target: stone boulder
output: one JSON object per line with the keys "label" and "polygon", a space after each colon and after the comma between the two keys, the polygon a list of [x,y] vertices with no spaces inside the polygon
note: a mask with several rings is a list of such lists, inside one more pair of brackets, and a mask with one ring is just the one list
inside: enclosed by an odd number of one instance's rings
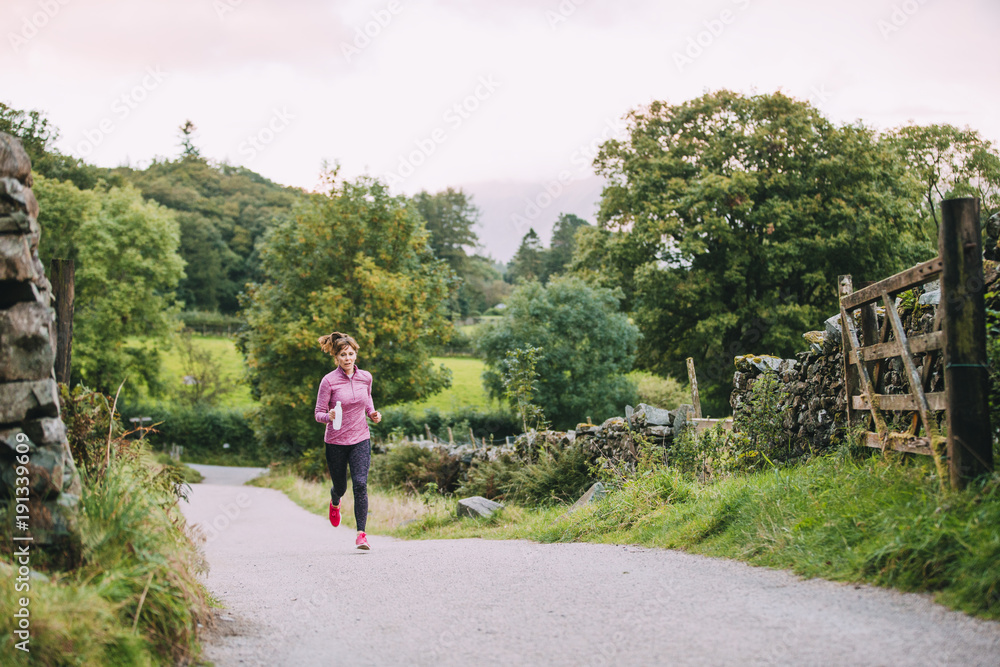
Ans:
{"label": "stone boulder", "polygon": [[640,403],[633,416],[634,422],[638,427],[647,426],[670,426],[673,422],[673,416],[669,410],[655,407],[644,403]]}
{"label": "stone boulder", "polygon": [[607,491],[601,482],[596,482],[567,510],[566,514],[569,514],[588,504],[595,503],[601,500],[607,495]]}
{"label": "stone boulder", "polygon": [[495,512],[503,509],[503,505],[480,496],[466,498],[458,501],[457,514],[460,517],[473,517],[488,518]]}

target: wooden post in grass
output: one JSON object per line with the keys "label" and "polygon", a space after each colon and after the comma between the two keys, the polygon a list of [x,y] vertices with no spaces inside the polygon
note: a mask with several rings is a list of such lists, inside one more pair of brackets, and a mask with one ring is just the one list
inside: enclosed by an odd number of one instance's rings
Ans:
{"label": "wooden post in grass", "polygon": [[943,264],[941,278],[941,307],[946,309],[943,324],[945,341],[944,366],[948,411],[948,431],[947,450],[949,459],[950,479],[953,488],[962,488],[969,480],[993,470],[993,463],[988,394],[989,373],[986,356],[984,288],[980,225],[980,202],[975,197],[942,200],[939,251]]}
{"label": "wooden post in grass", "polygon": [[447,429],[449,441],[449,445],[453,447],[454,445],[454,440],[453,431],[451,426],[448,426]]}
{"label": "wooden post in grass", "polygon": [[702,418],[702,413],[699,394],[694,362],[693,358],[689,357],[687,359],[687,369],[689,378],[689,382],[691,386],[692,402],[695,418]]}
{"label": "wooden post in grass", "polygon": [[55,300],[56,320],[55,324],[56,344],[54,368],[57,382],[69,385],[71,374],[72,335],[75,292],[75,268],[73,260],[57,259],[52,259],[50,265],[51,284]]}

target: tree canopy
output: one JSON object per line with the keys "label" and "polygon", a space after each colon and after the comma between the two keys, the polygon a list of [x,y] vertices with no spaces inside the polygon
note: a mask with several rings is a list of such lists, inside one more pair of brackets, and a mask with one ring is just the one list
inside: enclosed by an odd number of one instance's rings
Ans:
{"label": "tree canopy", "polygon": [[[159,355],[155,340],[165,338],[174,330],[175,290],[183,274],[184,261],[177,252],[180,241],[180,228],[172,213],[154,202],[145,201],[137,190],[130,186],[112,187],[106,190],[79,190],[71,182],[51,180],[39,175],[36,179],[34,189],[40,205],[40,223],[43,229],[39,255],[47,263],[53,258],[73,259],[76,265],[76,286],[73,340],[73,379],[105,393],[113,393],[126,376],[135,384],[144,385],[155,391],[159,389]],[[148,345],[138,340],[138,336],[151,339]]]}
{"label": "tree canopy", "polygon": [[213,163],[201,157],[194,151],[177,160],[155,162],[143,170],[121,167],[112,171],[113,175],[135,185],[145,196],[176,212],[182,233],[180,251],[188,266],[187,274],[178,287],[178,296],[187,309],[235,313],[239,307],[238,296],[247,283],[258,278],[259,258],[255,250],[257,241],[280,219],[288,215],[296,200],[304,196],[300,190],[280,186],[245,168]]}
{"label": "tree canopy", "polygon": [[651,370],[682,376],[685,357],[695,357],[700,378],[707,380],[709,406],[721,410],[728,395],[733,355],[758,350],[789,356],[801,347],[801,333],[816,328],[836,310],[836,277],[850,273],[858,280],[874,280],[934,255],[935,247],[920,238],[915,182],[904,164],[869,128],[856,124],[835,126],[810,105],[779,93],[747,96],[721,90],[678,105],[656,102],[631,114],[628,139],[606,141],[595,161],[598,171],[609,179],[600,207],[600,229],[584,230],[574,262],[580,273],[602,283],[621,286],[643,334],[640,359]]}
{"label": "tree canopy", "polygon": [[536,231],[532,228],[526,233],[508,268],[507,277],[510,282],[537,280],[543,284],[547,283],[551,277],[562,274],[568,269],[571,264],[576,246],[576,235],[578,230],[590,226],[587,221],[573,214],[562,213],[555,223],[549,249],[544,247]]}
{"label": "tree canopy", "polygon": [[508,280],[535,281],[544,282],[546,275],[546,269],[544,255],[544,248],[538,235],[534,228],[529,228],[508,266]]}
{"label": "tree canopy", "polygon": [[558,277],[545,286],[537,282],[528,282],[516,288],[509,298],[502,320],[485,328],[477,341],[487,365],[483,381],[491,395],[498,398],[505,395],[504,377],[512,370],[506,367],[507,351],[537,347],[540,351],[535,361],[538,378],[533,400],[557,428],[570,428],[590,415],[597,420],[622,413],[626,403],[635,402],[635,387],[626,376],[633,366],[640,331],[619,310],[619,295],[616,290],[592,286],[575,277]]}
{"label": "tree canopy", "polygon": [[256,416],[257,433],[274,453],[293,454],[320,441],[322,430],[314,421],[313,410],[319,381],[335,365],[319,348],[317,338],[334,330],[351,333],[360,345],[358,366],[374,374],[373,398],[377,407],[422,398],[447,386],[451,378],[446,368],[432,366],[429,352],[436,343],[449,338],[452,331],[445,307],[450,289],[450,272],[445,262],[435,259],[429,248],[423,220],[409,199],[390,196],[383,183],[363,178],[353,182],[335,183],[326,195],[312,195],[297,204],[293,215],[266,234],[261,251],[261,280],[249,287],[243,305],[248,328],[239,336],[239,345],[247,360],[254,394],[261,401]]}

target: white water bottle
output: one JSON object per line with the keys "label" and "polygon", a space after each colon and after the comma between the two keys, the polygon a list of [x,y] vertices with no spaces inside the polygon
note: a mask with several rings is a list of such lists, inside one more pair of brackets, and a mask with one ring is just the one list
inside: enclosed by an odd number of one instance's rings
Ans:
{"label": "white water bottle", "polygon": [[338,430],[341,428],[342,418],[342,411],[341,402],[338,400],[334,408],[334,416],[332,424],[334,430]]}

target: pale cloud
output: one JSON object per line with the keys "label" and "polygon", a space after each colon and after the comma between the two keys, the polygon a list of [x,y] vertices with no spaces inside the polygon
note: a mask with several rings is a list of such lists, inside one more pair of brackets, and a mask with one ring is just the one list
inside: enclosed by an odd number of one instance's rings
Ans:
{"label": "pale cloud", "polygon": [[[656,99],[677,103],[721,87],[747,92],[782,91],[812,102],[837,123],[860,120],[883,129],[911,121],[945,122],[979,129],[988,139],[1000,140],[998,70],[993,38],[1000,26],[1000,4],[992,0],[845,0],[832,4],[783,0],[625,0],[518,0],[504,3],[466,0],[368,0],[351,2],[251,0],[7,0],[0,9],[5,41],[0,51],[4,75],[3,100],[19,108],[42,108],[63,131],[62,149],[75,154],[110,118],[114,127],[86,157],[104,166],[177,155],[177,127],[188,117],[198,125],[203,154],[247,165],[278,182],[313,187],[322,160],[340,161],[347,176],[392,174],[424,147],[420,166],[396,188],[403,192],[496,181],[543,183],[569,168],[578,170],[580,153],[630,110]],[[59,7],[31,39],[15,50],[8,40],[45,5]],[[166,76],[123,116],[114,111],[147,80],[150,67]],[[483,76],[500,83],[489,96],[470,102]],[[280,133],[270,129],[275,117],[282,118]],[[679,68],[677,53],[692,60]]]}

